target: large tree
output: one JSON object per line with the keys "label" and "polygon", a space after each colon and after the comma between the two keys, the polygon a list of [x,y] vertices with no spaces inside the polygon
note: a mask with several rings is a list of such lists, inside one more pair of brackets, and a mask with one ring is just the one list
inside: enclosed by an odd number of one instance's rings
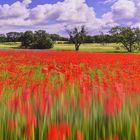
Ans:
{"label": "large tree", "polygon": [[48,33],[45,33],[47,32],[43,30],[39,30],[34,32],[30,31],[27,31],[23,34],[22,39],[22,47],[24,48],[39,49],[48,49],[53,47],[53,42]]}
{"label": "large tree", "polygon": [[138,28],[137,27],[135,31],[136,35],[136,46],[139,51],[140,49],[140,29]]}
{"label": "large tree", "polygon": [[3,34],[0,34],[0,42],[6,42],[7,41],[7,37]]}
{"label": "large tree", "polygon": [[12,42],[16,42],[21,41],[22,33],[18,32],[10,32],[6,34],[7,38],[7,41]]}
{"label": "large tree", "polygon": [[53,42],[48,33],[45,32],[47,31],[41,30],[37,30],[39,31],[35,31],[34,37],[35,39],[33,48],[42,49],[49,49],[53,47]]}
{"label": "large tree", "polygon": [[70,41],[75,44],[75,50],[78,51],[81,44],[83,43],[87,33],[85,27],[86,26],[81,26],[80,28],[76,27],[75,28],[71,30],[67,30],[70,38]]}
{"label": "large tree", "polygon": [[24,32],[22,36],[22,47],[25,48],[29,48],[33,45],[34,41],[34,33],[33,32],[29,30],[29,31]]}
{"label": "large tree", "polygon": [[132,52],[138,47],[136,47],[139,42],[140,42],[140,38],[138,37],[139,35],[139,29],[137,28],[126,27],[122,27],[116,26],[118,27],[113,27],[110,31],[110,32],[114,37],[115,42],[120,43],[124,46],[122,47],[125,48],[128,52]]}

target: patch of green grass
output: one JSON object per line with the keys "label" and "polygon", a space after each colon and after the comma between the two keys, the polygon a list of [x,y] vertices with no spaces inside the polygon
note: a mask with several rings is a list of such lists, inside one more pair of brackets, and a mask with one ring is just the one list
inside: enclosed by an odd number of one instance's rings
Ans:
{"label": "patch of green grass", "polygon": [[[80,51],[95,52],[125,52],[125,50],[121,48],[119,50],[115,49],[117,48],[121,45],[113,43],[109,43],[102,45],[104,44],[94,43],[85,43],[87,44],[82,44],[80,47]],[[55,44],[53,49],[51,50],[60,50],[58,51],[63,50],[65,51],[70,50],[75,50],[74,44]]]}
{"label": "patch of green grass", "polygon": [[0,43],[0,48],[5,49],[13,48],[17,48],[22,44],[19,42],[2,42],[4,43]]}
{"label": "patch of green grass", "polygon": [[[80,47],[80,51],[93,52],[125,52],[127,51],[122,48],[120,48],[120,44],[112,43],[107,43],[103,45],[104,44],[96,43],[84,43],[86,44],[82,44]],[[75,48],[74,44],[66,44],[62,42],[60,43],[61,42],[57,42],[53,45],[55,46],[50,50],[63,51],[74,51],[75,49]],[[22,44],[19,42],[3,42],[5,43],[0,43],[0,49],[5,49],[20,48],[18,47]]]}

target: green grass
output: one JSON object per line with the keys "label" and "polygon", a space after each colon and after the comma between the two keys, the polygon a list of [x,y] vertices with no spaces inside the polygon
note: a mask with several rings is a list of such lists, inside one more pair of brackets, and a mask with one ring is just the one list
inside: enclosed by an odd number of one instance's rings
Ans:
{"label": "green grass", "polygon": [[[109,43],[106,44],[102,45],[104,44],[94,43],[85,43],[87,44],[82,44],[80,47],[80,51],[93,52],[127,52],[123,49],[121,49],[117,50],[116,47],[117,49],[120,45],[121,44]],[[58,42],[54,44],[54,48],[50,50],[55,50],[62,51],[60,50],[66,51],[71,50],[75,50],[75,48],[74,44],[70,44],[58,43]],[[21,44],[20,42],[7,42],[3,43],[0,43],[0,49],[18,48]]]}
{"label": "green grass", "polygon": [[[119,44],[112,43],[104,44],[106,45],[94,43],[85,43],[87,44],[82,44],[80,47],[80,51],[95,52],[123,52],[126,50],[122,49],[118,50],[116,48],[120,46]],[[75,50],[74,44],[55,44],[53,49],[51,50]]]}
{"label": "green grass", "polygon": [[5,43],[0,43],[0,48],[3,49],[16,48],[17,48],[22,44],[19,42],[3,42]]}

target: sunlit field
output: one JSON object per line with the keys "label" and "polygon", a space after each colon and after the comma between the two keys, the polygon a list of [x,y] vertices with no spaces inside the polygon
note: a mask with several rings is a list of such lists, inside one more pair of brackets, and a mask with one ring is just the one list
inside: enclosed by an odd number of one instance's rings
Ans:
{"label": "sunlit field", "polygon": [[[95,43],[84,43],[86,44],[82,44],[80,47],[80,51],[93,52],[126,52],[125,50],[118,46],[120,46],[120,44],[110,43],[103,44]],[[74,44],[60,44],[56,43],[54,46],[53,50],[75,50],[75,48]],[[120,48],[121,49],[116,49],[119,48]]]}
{"label": "sunlit field", "polygon": [[20,42],[2,42],[4,43],[0,43],[0,49],[6,49],[19,48],[21,44]]}
{"label": "sunlit field", "polygon": [[[125,50],[118,46],[120,46],[120,44],[110,43],[101,44],[97,43],[85,43],[87,44],[82,44],[80,47],[80,51],[93,52],[126,52]],[[75,48],[74,44],[66,44],[63,42],[57,42],[54,44],[54,48],[49,50],[56,50],[63,51],[61,50],[65,51],[70,50],[75,50]],[[5,43],[0,43],[0,49],[18,49],[20,47],[21,43],[19,42],[7,42]],[[119,48],[120,48],[121,49],[116,49]]]}
{"label": "sunlit field", "polygon": [[140,85],[139,87],[140,79],[140,54],[127,54],[97,53],[62,51],[18,51],[12,50],[2,51],[1,49],[0,54],[0,112],[0,139],[3,140],[80,140],[140,140]]}

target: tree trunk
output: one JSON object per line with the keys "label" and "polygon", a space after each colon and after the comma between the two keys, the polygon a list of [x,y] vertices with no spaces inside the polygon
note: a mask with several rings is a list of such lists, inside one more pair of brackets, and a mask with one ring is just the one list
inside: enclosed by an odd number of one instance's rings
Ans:
{"label": "tree trunk", "polygon": [[81,45],[75,45],[75,50],[78,51],[79,51],[79,46]]}
{"label": "tree trunk", "polygon": [[132,52],[132,46],[130,46],[124,45],[125,48],[128,52]]}
{"label": "tree trunk", "polygon": [[132,46],[130,46],[129,51],[131,54],[132,50]]}
{"label": "tree trunk", "polygon": [[130,54],[132,51],[130,48],[129,50]]}

